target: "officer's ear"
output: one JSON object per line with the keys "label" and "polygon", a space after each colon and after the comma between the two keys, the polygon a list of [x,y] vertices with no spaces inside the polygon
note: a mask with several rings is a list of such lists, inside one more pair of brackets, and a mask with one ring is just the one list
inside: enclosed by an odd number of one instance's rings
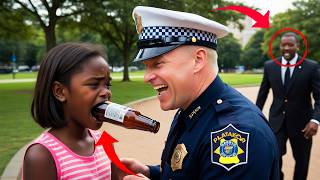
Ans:
{"label": "officer's ear", "polygon": [[200,71],[207,65],[208,53],[206,49],[202,48],[197,48],[195,51],[195,58],[194,69],[194,73],[198,73]]}

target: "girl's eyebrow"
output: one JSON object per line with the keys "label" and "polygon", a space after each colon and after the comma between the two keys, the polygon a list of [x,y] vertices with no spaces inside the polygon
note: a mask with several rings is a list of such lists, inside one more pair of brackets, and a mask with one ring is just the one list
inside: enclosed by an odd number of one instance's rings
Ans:
{"label": "girl's eyebrow", "polygon": [[103,75],[95,75],[97,76],[92,76],[87,79],[88,80],[102,80],[106,78],[106,76],[109,81],[110,81],[113,79],[109,76]]}

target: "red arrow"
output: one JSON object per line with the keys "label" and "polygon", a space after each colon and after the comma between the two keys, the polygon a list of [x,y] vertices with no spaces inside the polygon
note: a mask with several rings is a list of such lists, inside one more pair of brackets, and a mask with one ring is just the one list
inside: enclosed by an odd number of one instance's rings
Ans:
{"label": "red arrow", "polygon": [[260,28],[270,28],[269,21],[269,16],[270,12],[269,9],[265,15],[260,14],[258,11],[257,11],[247,7],[243,6],[225,6],[227,7],[223,7],[214,9],[215,10],[230,10],[237,11],[250,17],[257,22],[251,27]]}
{"label": "red arrow", "polygon": [[104,150],[112,162],[120,169],[124,172],[128,174],[132,174],[140,177],[142,176],[137,175],[130,170],[123,164],[121,162],[116,154],[112,145],[114,143],[119,141],[117,140],[110,135],[104,131],[103,132],[100,138],[96,144],[95,145],[97,146],[102,145],[104,149]]}

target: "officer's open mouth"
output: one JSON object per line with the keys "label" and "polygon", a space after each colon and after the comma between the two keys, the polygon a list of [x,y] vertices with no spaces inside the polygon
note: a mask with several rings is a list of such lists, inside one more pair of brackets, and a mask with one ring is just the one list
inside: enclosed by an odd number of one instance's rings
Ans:
{"label": "officer's open mouth", "polygon": [[159,94],[163,91],[167,90],[168,86],[163,84],[162,85],[154,86],[154,89],[157,90]]}

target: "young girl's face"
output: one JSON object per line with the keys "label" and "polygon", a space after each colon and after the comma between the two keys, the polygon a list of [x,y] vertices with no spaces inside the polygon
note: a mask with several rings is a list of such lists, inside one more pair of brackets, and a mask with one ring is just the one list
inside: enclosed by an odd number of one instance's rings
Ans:
{"label": "young girl's face", "polygon": [[111,83],[110,72],[109,67],[105,60],[101,56],[91,58],[82,64],[82,71],[78,72],[71,76],[70,87],[66,89],[66,101],[64,104],[64,115],[65,119],[68,123],[68,126],[79,126],[92,129],[94,130],[98,129],[102,126],[102,122],[98,121],[93,117],[91,113],[91,109],[97,104],[105,101],[110,99],[111,95],[110,87]]}

